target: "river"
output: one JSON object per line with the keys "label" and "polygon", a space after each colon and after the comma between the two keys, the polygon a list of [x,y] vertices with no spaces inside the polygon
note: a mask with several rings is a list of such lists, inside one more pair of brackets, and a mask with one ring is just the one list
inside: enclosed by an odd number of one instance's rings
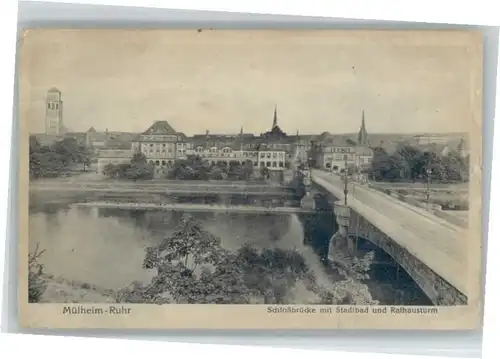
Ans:
{"label": "river", "polygon": [[[31,251],[37,244],[46,251],[40,259],[47,273],[113,290],[119,290],[134,281],[148,283],[155,273],[142,268],[146,247],[157,244],[175,228],[183,214],[182,212],[144,211],[68,207],[66,203],[32,206],[30,210],[29,226]],[[318,284],[331,287],[331,280],[320,259],[324,252],[326,240],[332,235],[332,218],[323,218],[321,214],[303,218],[293,214],[237,214],[215,213],[191,213],[207,230],[220,238],[223,246],[230,250],[236,250],[246,243],[260,248],[277,247],[288,249],[294,248],[301,252],[310,268],[315,272]],[[405,292],[404,304],[429,304],[414,282],[404,277],[404,272],[396,283],[388,278],[394,278],[394,265],[376,265],[372,271],[371,278],[367,283],[374,298],[380,300],[382,304],[394,304],[401,299],[401,290]],[[315,296],[299,285],[294,289],[292,301],[296,303],[306,303]]]}

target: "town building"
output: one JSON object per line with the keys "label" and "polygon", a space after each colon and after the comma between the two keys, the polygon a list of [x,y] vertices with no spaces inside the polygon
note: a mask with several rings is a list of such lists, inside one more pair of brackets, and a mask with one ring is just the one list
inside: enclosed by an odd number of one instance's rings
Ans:
{"label": "town building", "polygon": [[284,151],[259,151],[258,154],[259,158],[258,159],[258,166],[261,168],[266,168],[272,171],[281,170],[286,169],[286,159],[287,153]]}
{"label": "town building", "polygon": [[422,134],[414,137],[417,146],[441,145],[446,145],[448,139],[446,136],[438,134]]}
{"label": "town building", "polygon": [[207,161],[212,165],[228,166],[232,162],[238,162],[243,165],[250,160],[253,166],[258,166],[258,145],[257,138],[252,134],[244,134],[242,127],[239,134],[210,134],[208,130],[204,135],[195,135],[189,139],[192,145],[188,154],[197,156]]}
{"label": "town building", "polygon": [[107,148],[109,136],[107,128],[104,132],[98,132],[94,127],[90,127],[88,131],[86,133],[86,140],[85,140],[87,148],[92,149],[96,151]]}
{"label": "town building", "polygon": [[362,116],[362,122],[357,137],[357,142],[347,135],[333,135],[327,132],[324,132],[313,140],[314,151],[313,155],[315,156],[314,160],[316,166],[332,172],[343,172],[346,166],[358,172],[370,168],[373,158],[373,151],[369,145],[368,134],[366,128],[364,110]]}
{"label": "town building", "polygon": [[134,153],[131,149],[123,150],[125,149],[101,149],[98,154],[97,167],[97,173],[102,174],[106,166],[110,164],[116,165],[125,164],[130,164],[132,158]]}
{"label": "town building", "polygon": [[141,153],[145,156],[149,163],[155,166],[155,174],[159,175],[163,172],[172,167],[175,161],[179,159],[185,159],[192,148],[192,144],[184,134],[176,131],[172,127],[167,121],[157,121],[145,131],[137,136],[132,143],[132,151],[135,153]]}
{"label": "town building", "polygon": [[[241,127],[239,134],[212,134],[208,131],[204,134],[196,134],[188,138],[182,133],[178,132],[166,121],[157,121],[146,130],[132,139],[129,148],[126,140],[122,142],[123,147],[110,146],[114,136],[106,130],[103,134],[91,127],[87,132],[87,146],[93,148],[97,148],[99,152],[98,168],[102,168],[109,163],[124,163],[126,158],[131,159],[134,153],[142,153],[150,164],[155,165],[155,175],[160,176],[173,166],[176,161],[185,159],[189,156],[196,156],[206,161],[209,165],[228,166],[236,162],[242,165],[250,162],[256,170],[260,168],[267,168],[271,171],[280,171],[290,167],[293,154],[305,161],[311,146],[312,135],[302,136],[289,136],[278,126],[278,118],[277,109],[275,106],[272,126],[270,130],[257,136],[249,133],[244,133]],[[130,153],[125,151],[130,148]]]}
{"label": "town building", "polygon": [[64,134],[63,117],[63,107],[62,94],[57,88],[53,87],[54,88],[49,89],[47,93],[46,99],[45,134],[51,136],[58,136]]}
{"label": "town building", "polygon": [[[292,155],[296,147],[297,136],[289,136],[282,130],[278,124],[278,119],[277,106],[275,106],[272,126],[270,130],[264,133],[260,134],[258,141],[258,152],[265,152],[265,158],[259,155],[259,167],[265,162],[267,165],[268,153],[271,159],[274,158],[279,159],[284,152],[284,168],[289,168],[292,160]],[[279,166],[275,168],[280,168]]]}

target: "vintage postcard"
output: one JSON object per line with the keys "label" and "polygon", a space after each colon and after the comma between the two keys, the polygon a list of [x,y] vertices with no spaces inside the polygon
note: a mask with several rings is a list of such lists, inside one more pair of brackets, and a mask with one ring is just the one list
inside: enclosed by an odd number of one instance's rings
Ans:
{"label": "vintage postcard", "polygon": [[22,32],[19,66],[20,175],[19,192],[19,306],[21,327],[67,328],[428,329],[469,329],[481,326],[482,292],[482,35],[467,31],[249,30],[105,30],[33,29]]}

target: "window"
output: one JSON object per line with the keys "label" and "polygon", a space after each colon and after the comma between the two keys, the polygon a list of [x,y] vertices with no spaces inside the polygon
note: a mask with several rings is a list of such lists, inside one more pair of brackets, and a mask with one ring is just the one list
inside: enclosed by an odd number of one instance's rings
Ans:
{"label": "window", "polygon": [[160,163],[160,161],[158,160],[156,160],[156,165],[159,165]]}
{"label": "window", "polygon": [[267,158],[270,158],[271,157],[271,153],[267,153]]}
{"label": "window", "polygon": [[269,161],[267,161],[266,164],[267,167],[271,167],[271,162]]}
{"label": "window", "polygon": [[282,168],[284,167],[284,162],[282,161],[279,162],[279,167]]}
{"label": "window", "polygon": [[152,142],[150,145],[151,149],[153,146]]}
{"label": "window", "polygon": [[277,162],[275,161],[272,162],[272,166],[273,168],[277,167]]}
{"label": "window", "polygon": [[331,168],[331,163],[327,162],[325,166],[327,167],[325,168],[329,168],[327,169]]}
{"label": "window", "polygon": [[166,165],[166,161],[163,160],[162,163],[162,165]]}
{"label": "window", "polygon": [[277,157],[277,153],[273,153],[273,158],[276,158]]}

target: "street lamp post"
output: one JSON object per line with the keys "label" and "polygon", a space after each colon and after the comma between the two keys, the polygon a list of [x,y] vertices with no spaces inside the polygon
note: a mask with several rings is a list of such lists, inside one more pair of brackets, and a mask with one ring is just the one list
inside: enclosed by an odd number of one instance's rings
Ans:
{"label": "street lamp post", "polygon": [[351,215],[351,210],[347,204],[348,187],[347,172],[347,155],[344,155],[345,166],[344,171],[344,199],[343,204],[341,200],[340,200],[334,204],[334,212],[336,221],[338,225],[338,230],[334,234],[330,240],[329,248],[328,252],[328,256],[330,260],[335,260],[336,253],[338,249],[336,248],[340,243],[344,243],[350,251],[354,251],[354,243],[349,236],[348,232],[349,232],[350,219]]}
{"label": "street lamp post", "polygon": [[431,176],[432,172],[431,168],[427,168],[426,170],[427,178],[426,195],[427,207],[429,210],[430,202],[430,192]]}
{"label": "street lamp post", "polygon": [[348,179],[347,174],[348,176],[348,170],[347,155],[344,155],[345,166],[344,171],[344,204],[347,206],[348,185]]}

